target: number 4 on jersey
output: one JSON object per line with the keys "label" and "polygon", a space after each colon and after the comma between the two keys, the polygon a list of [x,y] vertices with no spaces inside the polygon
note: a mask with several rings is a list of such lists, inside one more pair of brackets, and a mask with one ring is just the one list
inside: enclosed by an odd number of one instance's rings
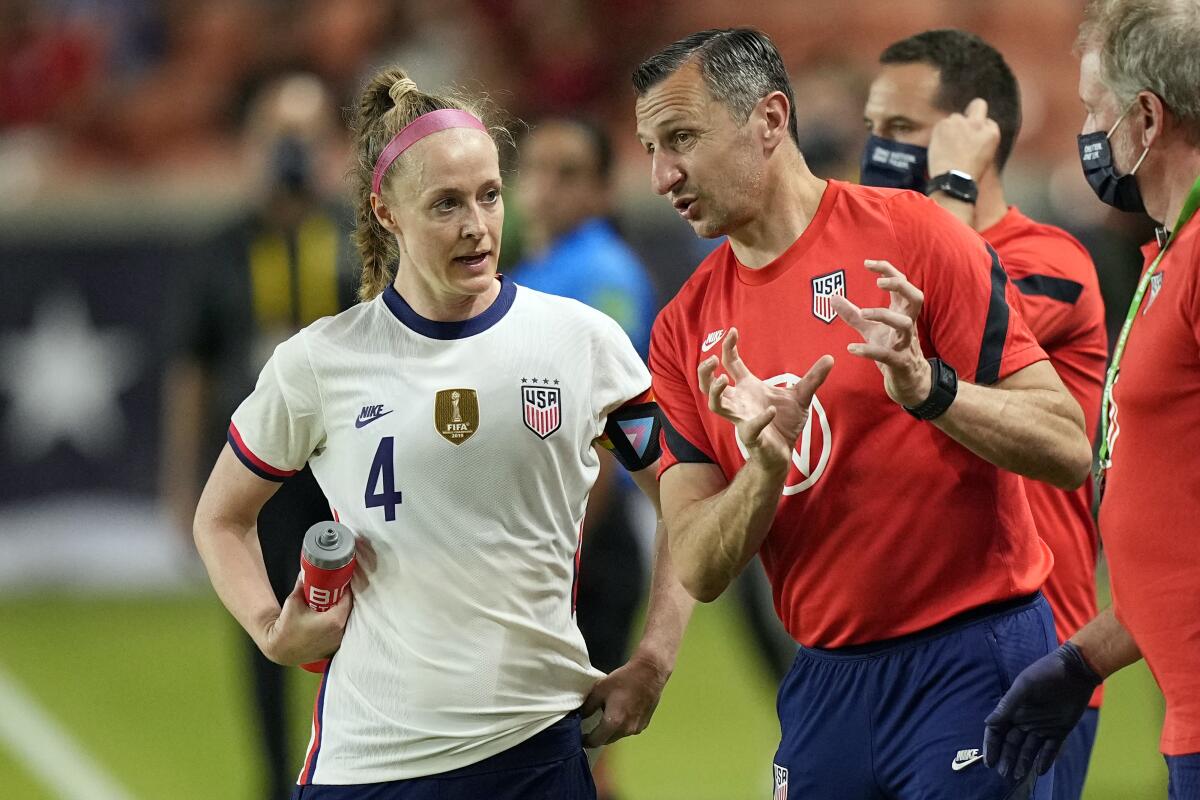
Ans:
{"label": "number 4 on jersey", "polygon": [[395,489],[394,466],[394,436],[382,437],[371,465],[364,494],[366,508],[384,507],[385,521],[394,521],[396,517],[396,506],[402,503],[402,492]]}

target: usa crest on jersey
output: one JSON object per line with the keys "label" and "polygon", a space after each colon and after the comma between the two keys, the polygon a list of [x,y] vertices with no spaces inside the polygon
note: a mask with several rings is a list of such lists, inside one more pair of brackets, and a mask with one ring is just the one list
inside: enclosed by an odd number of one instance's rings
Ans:
{"label": "usa crest on jersey", "polygon": [[558,386],[545,386],[529,385],[521,387],[522,397],[523,420],[526,427],[543,440],[560,428],[561,422],[561,392]]}
{"label": "usa crest on jersey", "polygon": [[832,295],[845,296],[845,270],[839,270],[835,272],[812,278],[813,295],[812,304],[812,313],[818,319],[828,324],[832,322],[836,315],[831,300]]}
{"label": "usa crest on jersey", "polygon": [[773,800],[787,800],[788,782],[788,768],[773,764],[774,772],[774,789]]}

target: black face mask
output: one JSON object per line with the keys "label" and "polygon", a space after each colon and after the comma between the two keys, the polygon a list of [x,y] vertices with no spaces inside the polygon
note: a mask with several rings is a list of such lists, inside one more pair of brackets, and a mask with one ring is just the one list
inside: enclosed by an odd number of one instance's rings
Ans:
{"label": "black face mask", "polygon": [[309,191],[312,183],[312,159],[308,147],[302,139],[292,135],[283,135],[273,145],[270,158],[271,178],[275,187],[293,194],[301,194]]}
{"label": "black face mask", "polygon": [[905,144],[871,135],[866,142],[860,164],[860,181],[861,185],[914,190],[923,193],[928,179],[928,148]]}
{"label": "black face mask", "polygon": [[1085,178],[1099,199],[1103,202],[1122,211],[1134,213],[1144,212],[1145,208],[1135,174],[1148,152],[1148,146],[1130,172],[1124,175],[1119,174],[1113,162],[1110,137],[1126,116],[1128,109],[1108,132],[1098,131],[1077,136],[1079,155]]}

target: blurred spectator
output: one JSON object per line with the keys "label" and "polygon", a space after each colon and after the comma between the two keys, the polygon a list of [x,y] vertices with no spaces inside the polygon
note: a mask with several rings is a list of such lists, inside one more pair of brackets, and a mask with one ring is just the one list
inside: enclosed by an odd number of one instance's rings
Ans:
{"label": "blurred spectator", "polygon": [[[265,194],[257,208],[218,238],[201,273],[187,275],[174,296],[176,353],[168,368],[164,390],[164,432],[161,481],[164,499],[182,531],[189,531],[203,481],[203,469],[216,460],[234,407],[253,389],[255,378],[274,346],[319,317],[335,314],[352,304],[356,285],[348,239],[351,222],[349,212],[331,207],[319,192],[314,165],[337,121],[328,90],[312,75],[288,75],[267,86],[251,112],[249,152],[265,170]],[[281,603],[293,588],[299,569],[299,553],[303,535],[311,524],[330,518],[330,508],[308,468],[283,484],[258,517],[258,532],[268,576]],[[267,769],[269,799],[288,798],[299,766],[289,761],[289,733],[284,668],[267,660],[248,636],[245,651],[251,667],[255,704]]]}

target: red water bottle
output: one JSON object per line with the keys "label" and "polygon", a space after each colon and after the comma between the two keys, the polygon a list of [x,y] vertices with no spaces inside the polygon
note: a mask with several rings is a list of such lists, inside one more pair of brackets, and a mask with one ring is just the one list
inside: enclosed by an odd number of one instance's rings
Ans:
{"label": "red water bottle", "polygon": [[[349,528],[338,522],[328,521],[318,523],[310,527],[304,537],[301,556],[304,596],[307,603],[314,611],[323,612],[333,607],[349,589],[349,585],[356,563],[354,534]],[[323,673],[330,660],[326,658],[318,661],[302,664],[303,669],[316,673]]]}

